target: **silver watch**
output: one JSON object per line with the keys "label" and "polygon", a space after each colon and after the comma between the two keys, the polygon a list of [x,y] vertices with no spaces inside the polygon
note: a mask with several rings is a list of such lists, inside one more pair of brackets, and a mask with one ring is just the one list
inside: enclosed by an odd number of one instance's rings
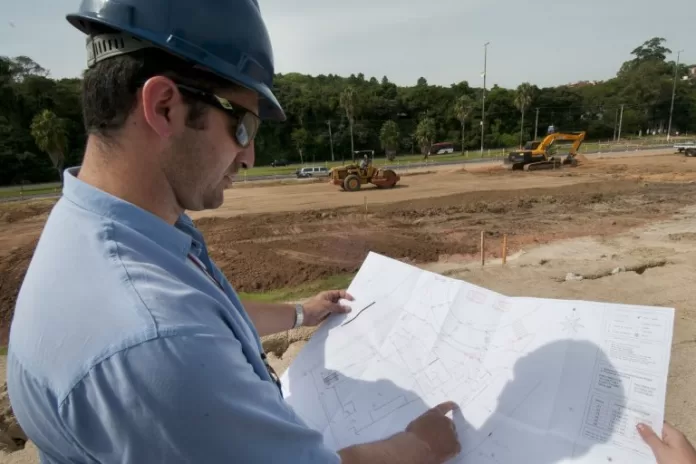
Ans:
{"label": "silver watch", "polygon": [[302,304],[296,304],[295,308],[296,316],[296,320],[294,325],[293,328],[297,328],[302,326],[304,321],[304,309]]}

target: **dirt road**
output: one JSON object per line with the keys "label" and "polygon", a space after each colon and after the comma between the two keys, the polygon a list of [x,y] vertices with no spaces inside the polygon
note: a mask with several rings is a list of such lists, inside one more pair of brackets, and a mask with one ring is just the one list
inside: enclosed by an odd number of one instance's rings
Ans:
{"label": "dirt road", "polygon": [[365,197],[370,205],[383,204],[421,198],[435,198],[463,192],[484,191],[494,189],[516,190],[529,188],[562,186],[577,183],[580,177],[586,182],[592,179],[599,181],[596,177],[603,174],[603,166],[610,166],[618,170],[623,165],[636,172],[644,172],[642,165],[646,162],[660,171],[673,172],[687,166],[691,174],[696,176],[696,168],[683,157],[669,154],[662,150],[651,151],[592,155],[588,157],[591,163],[576,170],[566,172],[554,171],[502,173],[496,172],[503,164],[497,162],[427,168],[405,173],[396,188],[387,190],[366,186],[359,192],[345,192],[329,183],[302,183],[298,185],[265,185],[261,183],[244,185],[240,183],[226,192],[224,205],[217,210],[191,214],[193,218],[198,218],[214,216],[229,217],[252,213],[282,212],[364,205]]}

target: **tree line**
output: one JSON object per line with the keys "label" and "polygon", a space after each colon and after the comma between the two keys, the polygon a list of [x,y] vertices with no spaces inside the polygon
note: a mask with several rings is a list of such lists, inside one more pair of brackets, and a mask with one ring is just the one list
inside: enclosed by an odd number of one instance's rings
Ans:
{"label": "tree line", "polygon": [[[256,142],[257,165],[265,165],[278,158],[293,162],[316,162],[328,160],[352,160],[355,150],[374,150],[391,158],[406,153],[426,153],[434,142],[452,142],[457,150],[475,150],[481,146],[481,123],[483,90],[464,81],[448,86],[429,85],[424,76],[413,86],[398,86],[385,77],[368,79],[362,73],[345,77],[330,75],[309,76],[297,73],[276,75],[274,90],[289,116],[285,123],[263,123]],[[633,50],[631,59],[621,65],[615,77],[601,82],[582,82],[554,87],[541,88],[526,82],[515,89],[494,86],[485,92],[485,120],[483,143],[486,147],[517,146],[545,132],[550,125],[561,131],[587,131],[589,139],[610,139],[615,137],[621,108],[622,133],[634,135],[666,134],[675,78],[677,82],[672,123],[673,132],[696,132],[696,80],[687,78],[688,67],[666,59],[671,52],[665,45],[666,39],[655,37]],[[0,185],[59,180],[63,167],[80,164],[85,142],[80,106],[80,79],[51,79],[48,71],[27,56],[0,58]]]}

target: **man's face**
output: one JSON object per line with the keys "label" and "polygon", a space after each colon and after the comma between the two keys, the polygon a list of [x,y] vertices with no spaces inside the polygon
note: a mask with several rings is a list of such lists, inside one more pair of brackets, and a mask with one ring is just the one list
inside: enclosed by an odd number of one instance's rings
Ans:
{"label": "man's face", "polygon": [[[178,202],[183,209],[196,211],[219,208],[224,200],[224,190],[230,186],[234,177],[241,167],[251,168],[254,163],[254,143],[244,150],[238,143],[234,135],[237,125],[237,119],[220,109],[205,105],[205,110],[199,125],[204,129],[198,129],[184,126],[183,131],[172,138],[165,168]],[[216,94],[258,114],[258,95],[249,90],[236,90],[219,90]]]}

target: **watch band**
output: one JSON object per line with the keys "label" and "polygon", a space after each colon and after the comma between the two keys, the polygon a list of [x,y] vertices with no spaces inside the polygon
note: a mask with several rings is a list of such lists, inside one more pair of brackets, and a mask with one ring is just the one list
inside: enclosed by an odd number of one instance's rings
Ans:
{"label": "watch band", "polygon": [[296,316],[296,320],[294,325],[292,329],[297,328],[302,326],[304,321],[304,309],[302,304],[296,304],[295,308]]}

